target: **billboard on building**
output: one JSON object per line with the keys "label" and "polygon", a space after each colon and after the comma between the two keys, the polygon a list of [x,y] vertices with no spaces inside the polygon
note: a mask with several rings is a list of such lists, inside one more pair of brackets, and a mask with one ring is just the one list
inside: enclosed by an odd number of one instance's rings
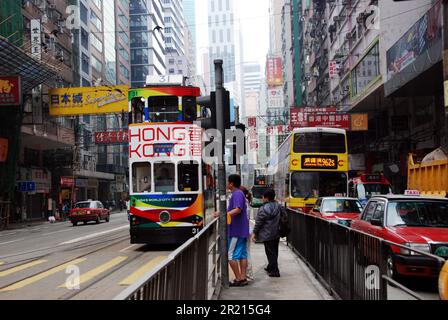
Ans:
{"label": "billboard on building", "polygon": [[315,115],[308,115],[307,123],[309,127],[320,127],[337,128],[341,129],[350,130],[351,126],[351,118],[349,114],[317,114]]}
{"label": "billboard on building", "polygon": [[0,106],[13,106],[20,105],[22,100],[21,89],[21,81],[19,76],[0,76]]}
{"label": "billboard on building", "polygon": [[290,108],[290,128],[296,128],[307,127],[309,126],[308,121],[308,116],[318,114],[333,114],[337,112],[337,108],[332,106],[327,107],[317,107],[295,108]]}
{"label": "billboard on building", "polygon": [[282,58],[280,57],[274,57],[272,58],[268,58],[267,61],[266,71],[267,75],[267,82],[269,87],[283,86],[283,79],[282,62]]}
{"label": "billboard on building", "polygon": [[129,136],[128,131],[121,130],[119,131],[97,132],[95,132],[94,137],[95,144],[125,144],[129,142]]}
{"label": "billboard on building", "polygon": [[284,107],[284,98],[283,89],[282,87],[278,87],[276,88],[272,88],[268,89],[268,109],[273,109],[277,108],[279,109]]}
{"label": "billboard on building", "polygon": [[[408,66],[415,62],[417,58],[424,54],[429,49],[442,38],[442,5],[440,0],[435,5],[404,34],[387,52],[387,64],[388,68],[387,73],[387,79],[390,80]],[[410,72],[414,77],[419,74],[415,72]],[[422,68],[418,68],[418,70],[422,70]],[[435,64],[437,61],[433,61]]]}
{"label": "billboard on building", "polygon": [[128,94],[129,88],[126,86],[116,86],[112,87],[91,87],[71,88],[53,89],[49,91],[49,108],[51,116],[71,116],[95,114],[103,114],[128,112]]}

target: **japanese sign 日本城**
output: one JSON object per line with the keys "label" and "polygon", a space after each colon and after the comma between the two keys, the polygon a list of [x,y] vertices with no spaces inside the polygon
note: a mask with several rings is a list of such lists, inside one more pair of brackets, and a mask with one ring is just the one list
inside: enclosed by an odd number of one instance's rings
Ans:
{"label": "japanese sign \u65e5\u672c\u57ce", "polygon": [[101,114],[126,112],[128,109],[128,94],[129,88],[126,86],[116,86],[112,87],[93,87],[71,88],[54,89],[49,91],[49,103],[50,115],[55,116],[71,116],[93,114]]}

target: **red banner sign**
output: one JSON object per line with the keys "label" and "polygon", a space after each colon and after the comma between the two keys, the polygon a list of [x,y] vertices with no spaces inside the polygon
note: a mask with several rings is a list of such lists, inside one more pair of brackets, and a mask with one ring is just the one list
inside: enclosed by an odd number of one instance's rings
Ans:
{"label": "red banner sign", "polygon": [[341,129],[350,130],[351,128],[351,118],[349,114],[326,114],[324,115],[318,114],[314,115],[309,115],[307,121],[308,119],[308,127],[322,127],[337,128]]}
{"label": "red banner sign", "polygon": [[21,82],[19,76],[0,76],[0,106],[9,106],[20,105],[22,96],[21,95]]}
{"label": "red banner sign", "polygon": [[2,138],[0,138],[0,162],[6,162],[8,153],[8,139]]}
{"label": "red banner sign", "polygon": [[280,57],[276,57],[274,58],[268,58],[267,61],[266,71],[267,73],[267,82],[269,87],[282,86],[283,84],[282,60],[282,58]]}
{"label": "red banner sign", "polygon": [[96,132],[94,135],[95,143],[98,144],[111,144],[118,143],[116,144],[124,143],[128,143],[129,141],[129,136],[128,131],[110,131],[108,132]]}
{"label": "red banner sign", "polygon": [[61,186],[71,187],[75,186],[75,179],[71,177],[61,177]]}
{"label": "red banner sign", "polygon": [[253,127],[257,127],[257,118],[255,117],[248,117],[248,126],[249,128]]}
{"label": "red banner sign", "polygon": [[316,107],[296,108],[291,108],[290,113],[290,127],[293,128],[309,127],[308,120],[308,116],[318,114],[334,114],[337,112],[337,108],[332,106],[324,107],[320,108]]}

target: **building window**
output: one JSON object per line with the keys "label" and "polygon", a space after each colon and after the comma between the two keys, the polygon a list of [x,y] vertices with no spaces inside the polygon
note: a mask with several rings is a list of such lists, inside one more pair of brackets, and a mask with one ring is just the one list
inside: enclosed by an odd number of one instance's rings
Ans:
{"label": "building window", "polygon": [[379,45],[380,44],[376,43],[362,60],[351,72],[351,97],[355,97],[363,92],[368,85],[377,79],[380,75],[380,66],[379,49]]}

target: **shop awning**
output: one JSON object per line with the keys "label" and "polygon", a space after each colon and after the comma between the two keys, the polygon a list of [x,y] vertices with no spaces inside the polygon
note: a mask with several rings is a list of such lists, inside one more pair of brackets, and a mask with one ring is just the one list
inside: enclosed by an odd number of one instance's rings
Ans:
{"label": "shop awning", "polygon": [[13,45],[0,36],[0,75],[20,75],[22,82],[22,93],[28,93],[35,87],[53,79],[58,76],[58,69],[44,61],[39,61],[30,56],[30,55],[20,48]]}

